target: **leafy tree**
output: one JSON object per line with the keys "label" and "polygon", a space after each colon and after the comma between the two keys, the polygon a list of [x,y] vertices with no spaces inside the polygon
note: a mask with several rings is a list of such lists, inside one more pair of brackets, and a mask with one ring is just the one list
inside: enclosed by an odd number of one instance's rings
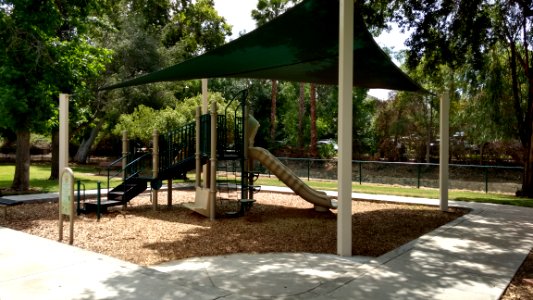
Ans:
{"label": "leafy tree", "polygon": [[[162,41],[163,45],[168,48],[173,47],[180,52],[182,58],[189,58],[211,50],[225,43],[225,37],[231,35],[231,26],[225,23],[225,19],[218,14],[214,7],[214,0],[209,0],[187,1],[183,0],[174,2],[173,9],[175,13],[173,14],[170,22],[163,28]],[[173,61],[175,63],[180,61]]]}
{"label": "leafy tree", "polygon": [[[184,101],[178,103],[176,107],[168,107],[157,110],[140,104],[131,114],[124,114],[120,116],[118,124],[114,127],[113,132],[116,136],[121,136],[124,130],[128,132],[128,137],[132,139],[140,141],[148,145],[152,138],[152,134],[155,128],[161,134],[180,127],[195,120],[196,113],[196,109],[201,103],[202,99],[201,94],[197,96],[185,99]],[[228,102],[224,99],[220,93],[211,93],[209,96],[209,103],[216,101],[218,106],[218,113],[223,114]],[[234,103],[233,110],[239,103]]]}
{"label": "leafy tree", "polygon": [[[230,28],[214,9],[211,0],[194,1],[188,0],[179,1],[159,0],[142,1],[134,0],[118,1],[106,15],[99,16],[99,22],[109,25],[102,30],[94,32],[94,40],[100,45],[114,50],[114,61],[108,65],[107,79],[97,84],[96,89],[104,85],[125,80],[160,69],[221,45],[224,41],[224,37],[230,34]],[[77,154],[74,158],[79,162],[85,162],[90,148],[101,128],[111,128],[114,126],[100,126],[104,123],[115,123],[121,114],[128,114],[133,112],[137,106],[142,105],[155,109],[176,106],[178,101],[196,95],[200,90],[199,80],[186,82],[159,83],[100,93],[91,106],[92,117],[87,118]]]}
{"label": "leafy tree", "polygon": [[85,34],[91,13],[97,12],[100,7],[99,1],[41,1],[37,2],[14,0],[0,2],[0,55],[0,126],[15,131],[17,136],[17,149],[16,168],[12,188],[18,190],[25,190],[29,189],[30,139],[30,132],[41,132],[47,129],[47,121],[54,115],[57,108],[57,99],[59,92],[71,93],[83,88],[87,77],[93,76],[100,71],[107,52],[93,45]]}
{"label": "leafy tree", "polygon": [[[533,198],[533,75],[531,71],[533,64],[529,47],[531,43],[530,29],[533,15],[533,5],[532,1],[514,0],[466,0],[454,1],[450,0],[430,2],[418,0],[398,0],[390,2],[386,7],[383,0],[370,0],[365,2],[364,8],[371,16],[382,15],[382,19],[372,23],[381,28],[385,27],[383,20],[394,20],[414,31],[406,44],[409,48],[407,62],[411,68],[419,65],[422,60],[426,60],[426,72],[431,73],[442,65],[446,65],[452,70],[456,70],[463,66],[468,66],[468,74],[472,86],[479,85],[476,74],[485,68],[495,44],[505,45],[508,53],[506,56],[511,74],[511,90],[514,104],[513,108],[521,141],[524,148],[525,164],[522,188],[523,195]],[[521,75],[527,79],[523,84],[520,80]]]}
{"label": "leafy tree", "polygon": [[[253,19],[255,20],[258,27],[261,26],[277,17],[282,14],[295,3],[300,2],[297,0],[258,0],[256,9],[252,10],[251,14]],[[277,80],[271,80],[272,84],[271,97],[271,106],[270,129],[270,137],[271,141],[276,141],[276,136],[277,116],[276,116],[278,88],[278,84]]]}

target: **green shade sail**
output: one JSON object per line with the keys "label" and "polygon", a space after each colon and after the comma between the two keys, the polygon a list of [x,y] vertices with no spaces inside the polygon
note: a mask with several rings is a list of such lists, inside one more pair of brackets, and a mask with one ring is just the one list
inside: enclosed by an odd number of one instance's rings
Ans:
{"label": "green shade sail", "polygon": [[[112,89],[165,81],[176,81],[206,78],[243,78],[266,79],[334,85],[338,84],[339,12],[339,0],[305,0],[274,20],[239,38],[212,51],[170,67],[104,88]],[[361,16],[356,11],[354,25],[354,86],[366,88],[379,88],[395,90],[425,91],[397,67],[376,43],[367,29]]]}

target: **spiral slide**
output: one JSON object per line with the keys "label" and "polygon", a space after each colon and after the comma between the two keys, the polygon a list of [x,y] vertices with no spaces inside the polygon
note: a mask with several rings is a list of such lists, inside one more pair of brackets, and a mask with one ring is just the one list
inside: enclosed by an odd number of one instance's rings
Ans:
{"label": "spiral slide", "polygon": [[337,209],[337,204],[335,200],[333,200],[323,192],[315,190],[307,185],[286,166],[267,150],[260,147],[249,147],[248,152],[249,158],[260,161],[262,165],[268,169],[290,188],[298,195],[307,201],[314,204],[316,210],[326,210],[330,208]]}

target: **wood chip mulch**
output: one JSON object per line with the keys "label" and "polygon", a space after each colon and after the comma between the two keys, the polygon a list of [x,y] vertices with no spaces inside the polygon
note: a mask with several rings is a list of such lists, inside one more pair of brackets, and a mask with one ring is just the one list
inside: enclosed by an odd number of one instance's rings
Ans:
{"label": "wood chip mulch", "polygon": [[[190,191],[173,191],[173,205],[170,209],[166,206],[167,192],[159,192],[159,210],[153,211],[150,195],[144,194],[132,200],[126,211],[121,211],[119,207],[113,208],[97,222],[95,214],[82,215],[76,219],[74,231],[74,246],[101,253],[144,266],[153,265],[168,261],[194,257],[242,253],[288,252],[336,253],[336,212],[316,212],[311,204],[294,195],[261,192],[255,195],[257,201],[244,217],[228,218],[222,214],[213,222],[200,215],[185,208],[180,204],[194,201],[194,193]],[[452,209],[447,214],[434,207],[363,201],[353,201],[353,255],[378,256],[394,249],[464,214],[464,210]],[[54,240],[58,239],[58,203],[42,203],[21,205],[9,209],[7,219],[0,218],[0,226],[6,227]],[[222,212],[236,210],[238,206],[232,201],[217,201],[217,209]],[[64,224],[64,241],[68,241],[68,222]]]}

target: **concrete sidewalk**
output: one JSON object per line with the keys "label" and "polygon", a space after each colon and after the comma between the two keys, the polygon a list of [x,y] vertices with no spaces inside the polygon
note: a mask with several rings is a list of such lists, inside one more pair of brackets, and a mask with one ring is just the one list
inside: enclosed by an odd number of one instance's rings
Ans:
{"label": "concrete sidewalk", "polygon": [[[489,204],[450,202],[450,206],[469,207],[472,212],[422,237],[378,258],[355,257],[347,258],[330,255],[301,253],[291,254],[240,254],[225,256],[196,258],[171,262],[147,268],[74,247],[0,227],[0,300],[23,299],[273,299],[466,299],[498,299],[533,246],[533,209]],[[438,200],[355,194],[356,198],[377,198],[400,202],[437,204]]]}

